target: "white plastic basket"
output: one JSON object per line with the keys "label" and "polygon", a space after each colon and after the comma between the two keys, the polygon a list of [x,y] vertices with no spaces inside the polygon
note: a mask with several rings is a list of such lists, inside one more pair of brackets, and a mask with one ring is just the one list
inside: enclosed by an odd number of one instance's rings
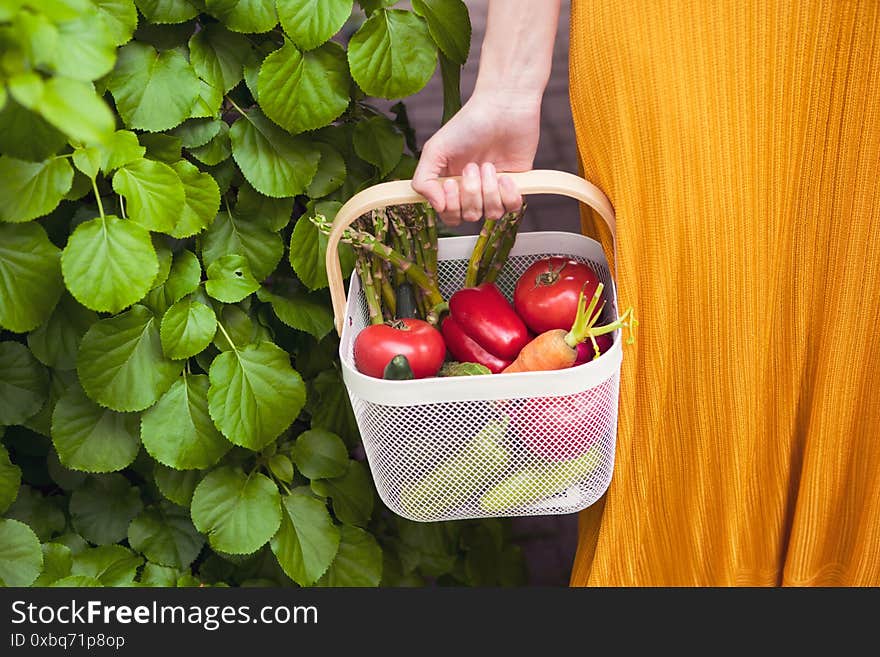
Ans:
{"label": "white plastic basket", "polygon": [[[396,381],[376,379],[357,372],[353,362],[353,344],[358,332],[367,324],[368,313],[357,275],[352,274],[347,301],[337,251],[342,230],[364,213],[379,207],[425,201],[411,189],[410,180],[378,184],[354,196],[338,211],[328,243],[327,266],[337,330],[341,337],[340,352],[343,374],[373,478],[382,501],[394,512],[417,522],[489,517],[563,514],[577,512],[598,501],[610,484],[615,454],[619,381],[622,351],[620,330],[614,333],[613,347],[596,360],[566,370]],[[591,265],[605,286],[606,304],[604,322],[617,316],[616,288],[600,243],[586,237],[564,232],[520,233],[496,285],[510,300],[518,276],[534,261],[547,255],[565,255]],[[610,203],[598,188],[572,173],[538,170],[512,175],[522,194],[551,193],[573,197],[595,209],[614,231],[614,215]],[[476,237],[454,237],[439,239],[438,270],[441,293],[447,298],[463,285],[465,271]]]}

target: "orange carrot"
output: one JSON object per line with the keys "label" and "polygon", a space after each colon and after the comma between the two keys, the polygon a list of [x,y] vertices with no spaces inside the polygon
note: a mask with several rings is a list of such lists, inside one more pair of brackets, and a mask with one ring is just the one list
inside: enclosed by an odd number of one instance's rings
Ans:
{"label": "orange carrot", "polygon": [[632,314],[632,309],[627,310],[622,317],[606,326],[594,327],[601,313],[602,305],[596,310],[604,286],[600,282],[588,306],[585,302],[582,289],[578,304],[578,311],[571,330],[555,329],[540,334],[521,349],[515,361],[502,371],[505,373],[558,370],[573,367],[577,358],[577,345],[588,339],[592,340],[597,354],[599,353],[595,340],[596,336],[611,332],[625,326],[630,328],[630,344],[633,340],[632,329],[637,322],[634,318],[627,320]]}
{"label": "orange carrot", "polygon": [[565,340],[567,333],[564,329],[553,329],[539,335],[531,341],[522,349],[514,362],[503,370],[504,373],[509,373],[529,371],[539,371],[563,369],[573,366],[577,357],[577,349],[568,345]]}

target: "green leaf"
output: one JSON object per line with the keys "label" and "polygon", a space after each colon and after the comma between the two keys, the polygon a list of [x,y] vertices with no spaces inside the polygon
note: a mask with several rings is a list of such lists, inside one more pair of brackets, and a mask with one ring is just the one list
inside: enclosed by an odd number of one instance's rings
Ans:
{"label": "green leaf", "polygon": [[144,559],[121,545],[104,545],[83,551],[73,556],[72,574],[90,577],[95,579],[105,586],[132,586],[138,569],[143,563]]}
{"label": "green leaf", "polygon": [[205,284],[205,290],[212,297],[224,303],[237,303],[259,289],[260,284],[252,275],[248,261],[245,257],[237,254],[230,254],[219,258],[210,264],[207,271],[208,279]]}
{"label": "green leaf", "polygon": [[263,61],[258,78],[258,88],[261,108],[270,119],[293,134],[322,127],[339,117],[348,108],[350,81],[345,53],[340,44],[328,43],[314,50],[302,53],[290,42],[273,52]]}
{"label": "green leaf", "polygon": [[312,429],[299,435],[291,451],[291,455],[298,470],[310,479],[326,479],[344,475],[348,468],[348,450],[340,437],[325,430],[319,429]]}
{"label": "green leaf", "polygon": [[153,234],[152,239],[153,245],[156,252],[159,263],[159,270],[151,285],[151,290],[161,286],[165,283],[169,275],[173,257],[173,254],[167,244],[166,240],[160,234]]}
{"label": "green leaf", "polygon": [[118,411],[140,411],[153,405],[175,383],[185,363],[167,358],[162,349],[158,321],[151,311],[139,304],[126,312],[95,323],[83,337],[78,356],[77,369],[83,387],[90,397],[102,406]]}
{"label": "green leaf", "polygon": [[324,43],[338,32],[350,16],[353,8],[353,0],[277,0],[278,14],[283,29],[296,45],[305,50],[311,50]]}
{"label": "green leaf", "polygon": [[28,525],[41,541],[48,540],[64,530],[66,523],[65,515],[59,506],[60,498],[56,496],[49,497],[26,485],[22,485],[15,501],[6,512],[6,517],[20,521]]}
{"label": "green leaf", "polygon": [[233,157],[247,180],[259,192],[272,197],[292,197],[302,193],[314,177],[321,154],[306,137],[290,135],[267,119],[259,110],[254,109],[247,113],[246,117],[235,122],[230,129],[229,135],[231,140]]}
{"label": "green leaf", "polygon": [[339,551],[341,531],[334,523],[324,503],[307,495],[295,494],[285,496],[282,502],[284,511],[280,528],[271,541],[271,548],[282,568],[288,576],[301,586],[310,586],[325,573]]}
{"label": "green leaf", "polygon": [[[328,287],[325,259],[328,239],[306,216],[302,216],[296,223],[291,235],[289,256],[291,265],[301,281],[312,290]],[[339,252],[344,276],[351,272],[354,262],[353,250],[347,245],[340,245]],[[334,201],[317,203],[314,210],[331,220],[341,205]]]}
{"label": "green leaf", "polygon": [[52,587],[76,588],[93,587],[104,587],[103,583],[93,577],[82,575],[72,575],[58,580],[50,585]]}
{"label": "green leaf", "polygon": [[172,304],[198,289],[201,279],[201,266],[197,257],[191,251],[183,250],[174,255],[170,272],[164,286],[167,297]]}
{"label": "green leaf", "polygon": [[192,148],[203,146],[209,142],[219,133],[223,123],[220,119],[210,118],[199,118],[195,119],[190,119],[173,129],[170,134],[174,135],[180,139],[183,147]]}
{"label": "green leaf", "polygon": [[231,349],[227,335],[236,347],[240,347],[264,341],[271,341],[272,337],[267,328],[261,323],[236,305],[223,305],[219,322],[225,329],[226,333],[218,332],[214,340],[214,346],[221,351],[227,351]]}
{"label": "green leaf", "polygon": [[0,443],[0,514],[4,513],[15,500],[18,494],[21,483],[21,471],[19,467],[10,461],[8,452],[4,446]]}
{"label": "green leaf", "polygon": [[262,302],[270,303],[277,317],[285,324],[295,329],[305,331],[312,335],[319,340],[333,329],[333,315],[324,295],[316,292],[309,293],[300,289],[292,280],[288,279],[274,282],[271,290],[264,287],[257,291],[258,297]]}
{"label": "green leaf", "polygon": [[450,60],[445,54],[440,53],[440,61],[441,75],[443,94],[443,104],[442,125],[447,122],[462,108],[461,87],[461,67]]}
{"label": "green leaf", "polygon": [[341,525],[341,540],[338,552],[327,572],[316,584],[320,586],[335,587],[375,587],[379,585],[382,573],[382,550],[374,537],[363,529],[349,525]]}
{"label": "green leaf", "polygon": [[348,56],[352,77],[367,95],[388,99],[401,98],[415,94],[425,86],[432,76],[437,66],[437,50],[424,20],[411,12],[403,10],[376,10],[351,38],[348,50]]}
{"label": "green leaf", "polygon": [[178,505],[186,507],[190,506],[194,490],[201,479],[203,473],[197,470],[179,471],[157,463],[154,473],[155,482],[159,490],[165,498]]}
{"label": "green leaf", "polygon": [[148,231],[136,223],[110,215],[103,218],[97,218],[79,225],[69,239],[61,258],[62,270],[68,290],[81,303],[92,310],[116,313],[141,299],[149,290],[159,270],[159,262]]}
{"label": "green leaf", "polygon": [[54,369],[50,371],[49,391],[47,400],[41,408],[39,412],[27,419],[22,425],[47,438],[51,436],[51,417],[57,402],[66,390],[76,379],[76,373],[74,372]]}
{"label": "green leaf", "polygon": [[202,258],[207,267],[226,255],[237,254],[246,258],[255,279],[261,281],[274,271],[283,254],[283,242],[278,234],[267,226],[264,219],[257,220],[240,217],[224,212],[219,212],[214,221],[204,234],[202,245]]}
{"label": "green leaf", "polygon": [[184,206],[178,210],[178,217],[175,225],[168,233],[175,238],[185,238],[199,233],[212,223],[220,207],[220,190],[211,174],[200,172],[197,167],[186,161],[182,160],[172,165],[183,186],[185,197]]}
{"label": "green leaf", "polygon": [[127,164],[116,172],[112,181],[114,191],[126,198],[128,214],[131,220],[149,230],[163,232],[171,231],[175,226],[186,197],[183,184],[174,169],[164,163],[146,159],[140,159]]}
{"label": "green leaf", "polygon": [[236,86],[243,78],[244,67],[256,61],[256,55],[247,37],[227,30],[221,24],[213,23],[205,26],[190,39],[189,44],[191,63],[197,74],[211,85],[227,92]]}
{"label": "green leaf", "polygon": [[111,71],[115,63],[116,47],[116,35],[98,13],[86,12],[75,19],[57,24],[58,36],[51,63],[52,67],[58,75],[87,82],[98,79]]}
{"label": "green leaf", "polygon": [[232,31],[247,33],[259,33],[266,32],[273,28],[278,22],[274,0],[205,0],[205,5],[208,11],[222,22]]}
{"label": "green leaf", "polygon": [[387,118],[383,116],[375,116],[358,123],[354,129],[354,149],[358,157],[376,166],[380,171],[382,177],[386,176],[399,162],[403,153],[404,137],[394,128],[394,124]]}
{"label": "green leaf", "polygon": [[43,568],[43,559],[40,543],[33,531],[26,525],[16,520],[8,519],[0,519],[0,585],[11,587],[23,587],[30,586],[37,578]]}
{"label": "green leaf", "polygon": [[50,124],[38,114],[23,107],[13,99],[9,99],[0,112],[0,151],[11,157],[32,161],[42,161],[57,153],[66,142],[66,136]]}
{"label": "green leaf", "polygon": [[463,66],[467,59],[471,44],[471,20],[467,5],[461,0],[413,0],[413,9],[428,22],[428,30],[437,45],[443,53],[456,64]]}
{"label": "green leaf", "polygon": [[199,79],[199,94],[190,116],[193,118],[210,118],[216,116],[220,113],[221,106],[223,102],[223,92],[221,88]]}
{"label": "green leaf", "polygon": [[232,153],[231,141],[229,137],[229,127],[225,122],[221,122],[220,128],[217,133],[207,144],[190,149],[190,154],[205,165],[214,166],[226,161]]}
{"label": "green leaf", "polygon": [[270,540],[280,526],[282,513],[279,493],[275,484],[266,476],[256,472],[246,475],[240,468],[224,466],[209,473],[197,486],[193,495],[191,509],[192,519],[197,530],[208,535],[211,547],[219,551],[231,554],[251,554]]}
{"label": "green leaf", "polygon": [[289,355],[271,342],[261,342],[241,349],[227,351],[215,357],[209,372],[211,386],[208,395],[210,415],[217,427],[232,443],[254,450],[260,450],[280,435],[297,417],[305,402],[305,386],[299,374],[291,367]]}
{"label": "green leaf", "polygon": [[200,95],[200,81],[182,53],[177,50],[167,50],[160,53],[150,46],[133,41],[120,49],[116,66],[108,81],[108,86],[116,102],[117,110],[128,127],[153,132],[174,128],[189,117]]}
{"label": "green leaf", "polygon": [[276,453],[269,459],[268,464],[270,470],[276,478],[288,484],[292,482],[294,474],[294,469],[291,460],[285,455],[280,453]]}
{"label": "green leaf", "polygon": [[124,130],[119,130],[106,140],[96,146],[102,153],[101,170],[108,174],[112,171],[127,164],[142,159],[146,152],[146,148],[140,144],[138,137],[135,133]]}
{"label": "green leaf", "polygon": [[355,418],[345,386],[338,372],[334,368],[320,372],[309,384],[309,409],[311,413],[311,427],[325,429],[339,435],[351,447],[357,444],[360,440],[360,436]]}
{"label": "green leaf", "polygon": [[33,584],[34,587],[47,587],[59,580],[69,576],[72,568],[72,552],[68,546],[59,543],[52,542],[42,544],[41,548],[43,559],[43,566],[41,574]]}
{"label": "green leaf", "polygon": [[84,551],[89,548],[89,544],[81,537],[77,534],[72,532],[68,532],[53,539],[53,542],[64,545],[70,549],[72,554],[77,554]]}
{"label": "green leaf", "polygon": [[351,460],[345,474],[332,479],[318,479],[311,482],[312,489],[318,494],[331,499],[333,510],[338,519],[344,523],[363,527],[367,526],[372,515],[376,494],[371,477],[365,465],[358,461]]}
{"label": "green leaf", "polygon": [[0,425],[19,425],[38,412],[48,398],[49,380],[46,370],[23,344],[15,342],[5,341],[0,343]]}
{"label": "green leaf", "polygon": [[[49,452],[47,460],[47,470],[52,480],[60,487],[66,491],[72,491],[84,484],[89,475],[86,473],[68,469],[62,465],[57,453],[54,449]],[[50,414],[50,435],[51,433],[51,412]],[[68,386],[65,387],[61,394],[66,390]],[[51,410],[54,411],[54,403]]]}
{"label": "green leaf", "polygon": [[341,154],[331,145],[316,141],[315,145],[321,155],[317,171],[314,177],[306,190],[307,195],[313,199],[325,196],[340,188],[344,184],[347,172],[345,161]]}
{"label": "green leaf", "polygon": [[57,206],[71,187],[73,176],[73,170],[67,160],[62,158],[54,158],[38,163],[24,161],[0,155],[0,221],[20,223],[48,214]]}
{"label": "green leaf", "polygon": [[176,360],[186,359],[196,355],[208,347],[214,338],[217,328],[217,320],[212,308],[191,297],[187,297],[171,306],[162,318],[160,330],[160,335],[163,351],[167,357]]}
{"label": "green leaf", "polygon": [[137,455],[140,445],[138,430],[138,414],[120,413],[102,408],[89,399],[79,385],[71,385],[58,402],[53,413],[52,424],[52,439],[62,464],[68,468],[94,473],[118,471],[131,464]]}
{"label": "green leaf", "polygon": [[479,363],[461,362],[455,362],[451,361],[443,364],[437,376],[449,377],[452,376],[467,376],[491,374],[491,370]]}
{"label": "green leaf", "polygon": [[97,8],[107,27],[113,43],[118,46],[125,44],[130,40],[137,26],[138,16],[133,0],[91,0]]}
{"label": "green leaf", "polygon": [[134,0],[143,15],[152,23],[165,24],[181,23],[195,17],[200,13],[197,3],[190,2],[190,0]]}
{"label": "green leaf", "polygon": [[205,541],[192,524],[186,509],[164,502],[144,510],[139,516],[132,521],[128,529],[128,537],[130,546],[154,563],[181,569],[187,568],[198,556]]}
{"label": "green leaf", "polygon": [[119,542],[127,536],[129,524],[143,509],[143,505],[138,488],[131,485],[125,477],[119,474],[89,476],[84,485],[73,492],[70,499],[70,511],[72,524],[78,533],[93,544],[102,545]]}
{"label": "green leaf", "polygon": [[91,83],[60,77],[54,77],[47,81],[34,108],[50,123],[72,139],[85,143],[100,142],[112,134],[115,129],[115,119],[107,104],[95,91]]}
{"label": "green leaf", "polygon": [[394,6],[400,0],[358,0],[358,3],[367,14],[370,14],[378,9]]}
{"label": "green leaf", "polygon": [[65,371],[75,369],[77,353],[81,339],[91,325],[98,320],[98,315],[82,306],[68,294],[63,294],[52,314],[47,320],[28,335],[28,345],[36,358],[46,366]]}
{"label": "green leaf", "polygon": [[209,384],[207,375],[187,375],[176,382],[155,406],[144,413],[141,425],[141,438],[148,453],[158,462],[179,470],[201,469],[213,466],[229,451],[231,445],[219,432],[213,424],[209,415],[207,399]]}
{"label": "green leaf", "polygon": [[180,574],[176,569],[147,562],[144,566],[139,582],[140,581],[141,586],[175,588]]}
{"label": "green leaf", "polygon": [[84,147],[75,149],[72,157],[75,166],[78,170],[89,178],[93,179],[97,177],[102,158],[102,153],[97,147]]}
{"label": "green leaf", "polygon": [[20,333],[32,330],[42,323],[50,316],[64,289],[61,277],[60,252],[49,240],[44,229],[37,222],[20,225],[0,225],[0,327]]}
{"label": "green leaf", "polygon": [[146,157],[151,160],[155,160],[169,164],[175,163],[181,159],[182,151],[182,142],[179,138],[169,134],[163,133],[144,133],[138,136],[139,141],[146,149]]}
{"label": "green leaf", "polygon": [[271,198],[259,193],[247,183],[243,183],[238,189],[237,202],[235,208],[235,216],[243,221],[259,223],[265,225],[271,230],[276,232],[286,227],[292,217],[294,198]]}

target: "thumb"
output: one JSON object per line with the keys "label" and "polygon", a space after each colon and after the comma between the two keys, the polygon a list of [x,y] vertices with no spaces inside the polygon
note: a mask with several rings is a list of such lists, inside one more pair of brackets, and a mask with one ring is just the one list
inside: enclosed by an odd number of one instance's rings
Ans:
{"label": "thumb", "polygon": [[418,193],[425,197],[438,213],[445,212],[445,194],[439,178],[445,169],[445,165],[429,140],[423,149],[419,162],[413,175],[412,188]]}

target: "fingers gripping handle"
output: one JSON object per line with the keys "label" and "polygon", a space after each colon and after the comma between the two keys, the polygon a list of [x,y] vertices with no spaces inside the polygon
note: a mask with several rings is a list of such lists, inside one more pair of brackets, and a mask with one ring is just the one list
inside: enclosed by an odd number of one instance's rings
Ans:
{"label": "fingers gripping handle", "polygon": [[[425,198],[412,189],[410,179],[377,184],[356,194],[341,207],[336,216],[329,236],[326,255],[326,266],[337,333],[341,336],[343,328],[346,308],[345,292],[338,250],[338,245],[344,230],[359,217],[365,213],[378,208],[403,204],[425,202]],[[574,198],[595,210],[604,219],[614,236],[615,232],[615,215],[610,202],[598,187],[578,176],[567,172],[548,170],[533,170],[528,172],[504,174],[515,182],[521,194],[556,194]]]}

